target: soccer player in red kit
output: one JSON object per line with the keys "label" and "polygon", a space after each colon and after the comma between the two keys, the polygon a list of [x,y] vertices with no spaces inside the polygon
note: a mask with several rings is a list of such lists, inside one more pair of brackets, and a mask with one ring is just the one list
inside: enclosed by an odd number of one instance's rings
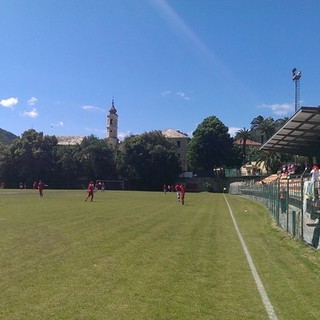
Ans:
{"label": "soccer player in red kit", "polygon": [[43,184],[42,180],[39,180],[38,184],[39,196],[42,197],[43,197],[43,193],[44,183]]}
{"label": "soccer player in red kit", "polygon": [[180,196],[182,205],[184,205],[185,192],[185,188],[184,185],[180,185]]}
{"label": "soccer player in red kit", "polygon": [[180,201],[180,195],[181,187],[178,183],[175,187],[175,189],[177,197],[177,201],[181,202]]}
{"label": "soccer player in red kit", "polygon": [[91,198],[91,202],[93,201],[94,193],[94,186],[93,181],[90,181],[90,182],[88,186],[88,190],[87,188],[88,195],[86,199],[84,200],[87,201],[90,196]]}

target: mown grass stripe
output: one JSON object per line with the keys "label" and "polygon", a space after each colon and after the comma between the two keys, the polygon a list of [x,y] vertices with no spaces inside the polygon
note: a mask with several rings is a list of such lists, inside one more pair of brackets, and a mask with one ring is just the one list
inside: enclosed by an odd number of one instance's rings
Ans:
{"label": "mown grass stripe", "polygon": [[227,199],[225,195],[224,194],[224,198],[228,207],[235,229],[240,241],[242,247],[245,254],[251,271],[259,292],[267,313],[270,320],[276,320],[278,319],[276,315],[267,293],[261,280],[257,271],[250,253],[244,240],[239,229],[236,221],[234,217],[233,212]]}
{"label": "mown grass stripe", "polygon": [[[58,319],[133,320],[180,320],[243,319],[266,320],[268,317],[258,291],[225,201],[222,194],[202,193],[187,193],[185,206],[177,202],[174,193],[114,191],[97,193],[93,203],[84,202],[85,191],[46,190],[43,199],[31,191],[19,190],[14,194],[4,194],[5,190],[0,190],[0,318],[8,320],[54,320]],[[234,216],[268,294],[280,319],[318,319],[320,314],[316,297],[320,283],[320,260],[319,253],[287,237],[272,225],[270,215],[264,207],[257,203],[241,197],[227,195]]]}

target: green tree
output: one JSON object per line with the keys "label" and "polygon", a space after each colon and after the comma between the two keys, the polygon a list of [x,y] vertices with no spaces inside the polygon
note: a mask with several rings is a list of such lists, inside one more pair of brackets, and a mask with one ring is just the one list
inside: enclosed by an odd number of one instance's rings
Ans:
{"label": "green tree", "polygon": [[276,120],[275,121],[275,129],[276,131],[280,129],[289,119],[289,117],[283,117],[285,118],[280,118]]}
{"label": "green tree", "polygon": [[[253,119],[251,123],[251,132],[253,137],[260,137],[262,144],[272,137],[273,134],[285,124],[289,119],[286,117],[275,120],[271,117],[264,118],[260,115]],[[264,162],[266,166],[269,173],[276,173],[279,169],[281,165],[289,161],[293,161],[292,156],[268,151],[259,151],[249,155],[253,160],[257,160],[259,162]]]}
{"label": "green tree", "polygon": [[79,179],[82,175],[81,167],[80,163],[76,158],[76,152],[78,149],[78,147],[73,145],[61,145],[57,147],[57,154],[58,160],[56,164],[57,168],[57,172],[59,176],[59,182],[60,180],[59,187],[70,188],[79,187]]}
{"label": "green tree", "polygon": [[27,131],[22,134],[21,138],[17,139],[8,146],[0,144],[0,181],[5,181],[7,186],[17,187],[20,182],[25,182],[30,186],[33,181],[41,179],[50,185],[50,187],[79,187],[81,178],[86,180],[105,179],[117,177],[117,172],[113,148],[107,144],[104,139],[99,139],[93,136],[85,138],[80,145],[72,146],[58,146],[56,136],[46,136],[32,129]]}
{"label": "green tree", "polygon": [[164,137],[160,131],[153,131],[139,135],[132,135],[126,138],[123,142],[122,149],[123,163],[122,172],[123,176],[129,180],[132,188],[149,189],[158,190],[165,183],[174,183],[180,171],[179,161],[175,154],[176,146],[170,141]]}
{"label": "green tree", "polygon": [[54,179],[55,173],[55,165],[57,160],[55,150],[56,152],[57,139],[53,136],[44,136],[42,132],[37,132],[32,129],[24,132],[20,138],[13,141],[2,157],[2,174],[3,180],[7,181],[9,186],[17,186],[19,182],[25,182],[30,186],[35,179],[42,179],[45,181]]}
{"label": "green tree", "polygon": [[9,146],[3,143],[0,143],[0,183],[5,182],[7,181],[6,177],[10,175],[9,170],[10,157]]}
{"label": "green tree", "polygon": [[211,174],[214,167],[230,166],[235,165],[235,149],[233,146],[233,140],[228,133],[228,129],[216,116],[211,116],[203,120],[203,121],[196,129],[193,133],[193,136],[189,143],[188,148],[187,155],[189,162],[194,169],[195,170],[206,175]]}
{"label": "green tree", "polygon": [[244,126],[244,128],[237,131],[236,136],[238,140],[239,138],[242,144],[242,164],[245,164],[247,160],[247,155],[246,150],[247,144],[247,140],[251,139],[251,131],[247,129]]}
{"label": "green tree", "polygon": [[268,174],[272,174],[277,173],[281,166],[282,165],[292,160],[292,156],[269,151],[262,151],[260,154],[257,162],[260,163],[264,162],[265,165],[268,172]]}
{"label": "green tree", "polygon": [[277,125],[273,118],[271,117],[264,118],[263,116],[259,115],[259,116],[253,119],[251,123],[251,130],[256,134],[260,136],[260,139],[262,144],[266,142],[275,132],[277,127]]}
{"label": "green tree", "polygon": [[114,152],[113,148],[109,145],[108,145],[104,139],[99,139],[92,135],[91,136],[84,138],[81,144],[77,146],[74,154],[74,158],[79,166],[79,175],[84,178],[91,180],[104,179],[109,179],[116,178],[117,175]]}

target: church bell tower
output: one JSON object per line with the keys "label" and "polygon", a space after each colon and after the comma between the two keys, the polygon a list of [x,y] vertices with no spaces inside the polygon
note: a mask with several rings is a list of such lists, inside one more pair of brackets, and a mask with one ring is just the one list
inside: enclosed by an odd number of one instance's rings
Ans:
{"label": "church bell tower", "polygon": [[109,112],[107,116],[107,140],[111,145],[115,147],[117,146],[119,141],[118,138],[118,118],[117,111],[114,105],[114,100],[112,100],[112,104],[109,110]]}

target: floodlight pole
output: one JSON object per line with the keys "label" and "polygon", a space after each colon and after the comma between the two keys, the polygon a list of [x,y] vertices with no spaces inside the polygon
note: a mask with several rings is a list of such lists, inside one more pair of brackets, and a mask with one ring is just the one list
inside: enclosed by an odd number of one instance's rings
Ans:
{"label": "floodlight pole", "polygon": [[301,71],[297,72],[297,69],[295,68],[293,68],[292,73],[292,79],[295,83],[295,113],[299,108],[300,110],[300,85]]}

